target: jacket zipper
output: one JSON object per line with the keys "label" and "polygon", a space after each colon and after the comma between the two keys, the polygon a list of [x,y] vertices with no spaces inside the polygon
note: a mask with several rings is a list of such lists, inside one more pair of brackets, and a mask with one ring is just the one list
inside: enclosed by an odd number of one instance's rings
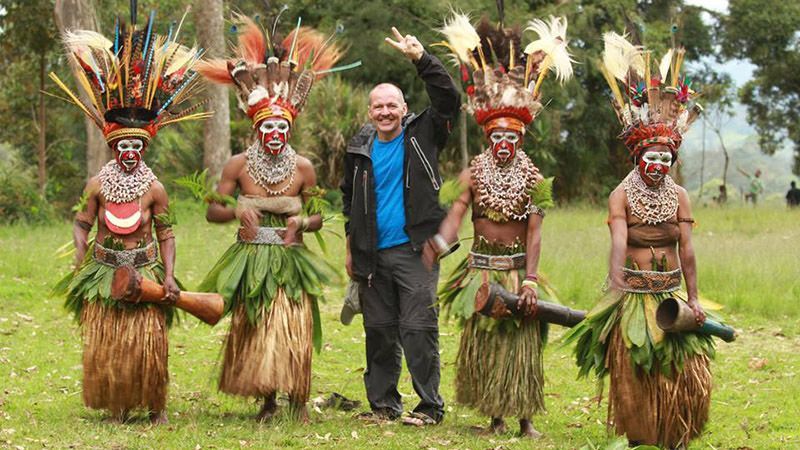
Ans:
{"label": "jacket zipper", "polygon": [[368,199],[367,195],[368,193],[367,188],[367,184],[368,178],[367,171],[365,168],[363,171],[363,182],[364,202],[364,206],[365,216],[368,212]]}
{"label": "jacket zipper", "polygon": [[410,138],[411,142],[426,171],[433,186],[434,190],[439,191],[440,185],[435,178],[435,174],[429,162],[425,156],[415,136]]}
{"label": "jacket zipper", "polygon": [[358,166],[356,163],[355,167],[352,181],[353,191],[351,197],[351,205],[355,200],[356,189],[355,186],[356,180],[358,173]]}
{"label": "jacket zipper", "polygon": [[410,158],[408,159],[406,170],[406,181],[405,186],[406,188],[410,188]]}
{"label": "jacket zipper", "polygon": [[[364,205],[364,211],[366,217],[368,214],[368,191],[367,189],[368,173],[366,169],[363,170],[363,183]],[[368,287],[372,288],[372,279],[373,275],[370,271],[367,278],[368,283]],[[369,229],[369,227],[366,228]]]}

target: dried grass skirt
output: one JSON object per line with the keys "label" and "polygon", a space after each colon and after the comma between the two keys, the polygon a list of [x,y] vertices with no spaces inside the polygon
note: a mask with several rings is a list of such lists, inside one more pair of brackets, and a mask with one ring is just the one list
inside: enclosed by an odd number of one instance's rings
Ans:
{"label": "dried grass skirt", "polygon": [[491,417],[514,416],[521,418],[529,418],[533,415],[544,410],[542,344],[539,322],[532,320],[524,321],[518,326],[508,326],[488,329],[482,321],[493,320],[476,315],[465,323],[461,338],[457,360],[456,385],[456,402],[475,408],[483,414]]}
{"label": "dried grass skirt", "polygon": [[626,436],[630,440],[646,444],[670,447],[687,444],[701,433],[709,415],[712,381],[709,365],[709,358],[702,353],[686,357],[682,371],[674,370],[672,374],[666,375],[657,370],[648,373],[634,365],[617,326],[612,335],[606,362],[610,377],[609,400],[609,419],[617,434]]}
{"label": "dried grass skirt", "polygon": [[219,388],[223,392],[236,395],[262,397],[277,391],[286,392],[294,402],[306,402],[310,395],[313,332],[312,300],[303,292],[300,301],[293,301],[288,298],[283,289],[279,288],[269,307],[261,311],[260,318],[254,325],[248,319],[245,305],[241,303],[234,308],[230,329],[224,344],[223,364]]}
{"label": "dried grass skirt", "polygon": [[168,336],[164,310],[156,307],[122,308],[104,305],[100,302],[85,302],[80,318],[83,341],[83,399],[86,406],[98,409],[106,409],[117,415],[135,408],[144,408],[152,412],[165,410],[168,382]]}

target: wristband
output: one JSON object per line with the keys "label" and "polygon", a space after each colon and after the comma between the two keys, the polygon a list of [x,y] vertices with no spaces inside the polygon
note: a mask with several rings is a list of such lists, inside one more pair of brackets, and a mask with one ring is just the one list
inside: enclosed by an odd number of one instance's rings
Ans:
{"label": "wristband", "polygon": [[437,233],[432,238],[433,243],[436,250],[439,255],[445,254],[449,251],[450,247],[447,242],[441,234]]}
{"label": "wristband", "polygon": [[525,279],[521,284],[522,287],[528,287],[534,290],[538,290],[538,283],[535,281],[531,281],[533,280]]}
{"label": "wristband", "polygon": [[531,281],[538,282],[539,280],[537,275],[533,273],[530,273],[525,276],[525,280],[529,280]]}

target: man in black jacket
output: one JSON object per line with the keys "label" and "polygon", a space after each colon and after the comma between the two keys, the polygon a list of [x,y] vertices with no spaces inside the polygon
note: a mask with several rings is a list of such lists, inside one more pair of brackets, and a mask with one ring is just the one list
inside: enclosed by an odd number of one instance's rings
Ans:
{"label": "man in black jacket", "polygon": [[431,106],[418,115],[408,113],[401,89],[388,83],[379,84],[370,92],[369,123],[350,141],[345,158],[345,171],[341,185],[346,221],[347,246],[346,265],[348,274],[358,283],[366,337],[367,370],[364,375],[366,390],[371,409],[370,417],[396,419],[403,411],[397,386],[404,352],[415,390],[422,400],[404,422],[416,425],[434,424],[443,420],[444,404],[439,392],[440,368],[438,344],[438,310],[435,306],[438,266],[429,272],[422,263],[422,252],[434,254],[432,239],[445,215],[437,200],[442,181],[438,168],[438,152],[444,147],[460,108],[460,94],[441,62],[427,52],[414,36],[401,34],[393,27],[395,40],[386,37],[386,42],[400,51],[414,64],[431,100]]}

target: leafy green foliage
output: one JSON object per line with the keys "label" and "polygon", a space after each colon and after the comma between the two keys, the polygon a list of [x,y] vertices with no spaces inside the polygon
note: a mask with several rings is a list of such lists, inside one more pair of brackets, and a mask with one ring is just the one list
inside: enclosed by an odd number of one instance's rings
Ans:
{"label": "leafy green foliage", "polygon": [[748,118],[758,130],[760,147],[766,154],[774,154],[786,140],[793,142],[795,147],[795,161],[794,172],[800,175],[800,41],[797,37],[797,31],[800,27],[800,4],[796,2],[786,2],[778,0],[731,0],[729,7],[729,14],[721,20],[723,52],[725,56],[746,59],[756,66],[752,79],[741,88],[739,95],[741,102],[747,106]]}
{"label": "leafy green foliage", "polygon": [[368,103],[368,93],[366,89],[351,84],[336,75],[324,79],[316,84],[293,133],[296,134],[295,149],[312,160],[317,168],[319,182],[323,187],[330,188],[338,187],[347,144],[350,138],[355,135],[365,122]]}
{"label": "leafy green foliage", "polygon": [[55,217],[53,208],[39,193],[35,174],[31,167],[25,166],[19,159],[16,153],[0,146],[0,223],[30,222],[39,223],[50,221]]}
{"label": "leafy green foliage", "polygon": [[181,177],[175,180],[175,184],[185,188],[197,199],[207,203],[217,203],[228,206],[236,206],[236,199],[227,195],[221,195],[213,189],[213,180],[208,179],[208,169]]}

